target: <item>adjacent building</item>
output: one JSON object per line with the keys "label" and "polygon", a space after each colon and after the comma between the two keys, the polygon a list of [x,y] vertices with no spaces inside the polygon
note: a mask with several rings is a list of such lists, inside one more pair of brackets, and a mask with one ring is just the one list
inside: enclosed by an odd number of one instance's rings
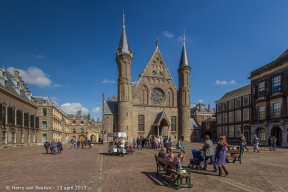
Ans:
{"label": "adjacent building", "polygon": [[0,147],[11,147],[24,146],[37,145],[38,139],[39,119],[37,116],[37,106],[33,98],[31,93],[22,79],[19,75],[19,72],[15,70],[13,75],[4,69],[4,67],[0,67],[0,136],[1,138]]}
{"label": "adjacent building", "polygon": [[219,100],[215,101],[216,105],[216,112],[217,134],[217,138],[220,136],[226,136],[229,142],[238,142],[239,139],[242,133],[246,138],[249,142],[251,140],[250,121],[250,110],[251,102],[250,104],[251,92],[251,88],[250,84],[245,86],[244,86],[235,90],[228,92]]}
{"label": "adjacent building", "polygon": [[268,138],[271,136],[275,136],[277,139],[277,145],[284,146],[288,146],[287,140],[288,116],[288,52],[288,48],[275,60],[251,72],[249,79],[251,80],[251,91],[252,95],[251,104],[251,127],[252,135],[257,134],[263,144],[267,144]]}

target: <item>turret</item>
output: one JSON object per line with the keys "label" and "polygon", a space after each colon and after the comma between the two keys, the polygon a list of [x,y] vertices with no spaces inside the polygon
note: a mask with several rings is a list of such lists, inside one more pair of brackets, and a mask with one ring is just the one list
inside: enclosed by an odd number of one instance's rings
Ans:
{"label": "turret", "polygon": [[178,80],[179,85],[178,96],[178,101],[179,123],[178,121],[179,129],[179,137],[181,140],[190,141],[190,75],[191,67],[190,67],[187,55],[185,41],[185,30],[184,32],[183,41],[183,45],[181,57],[178,70],[178,74],[179,82]]}
{"label": "turret", "polygon": [[125,24],[125,20],[124,11],[123,12],[123,23],[119,46],[118,46],[116,54],[116,60],[118,68],[118,126],[115,130],[122,132],[127,132],[128,139],[132,140],[132,82],[131,77],[132,77],[131,73],[132,61],[133,60],[132,55],[133,52],[130,48],[126,34]]}

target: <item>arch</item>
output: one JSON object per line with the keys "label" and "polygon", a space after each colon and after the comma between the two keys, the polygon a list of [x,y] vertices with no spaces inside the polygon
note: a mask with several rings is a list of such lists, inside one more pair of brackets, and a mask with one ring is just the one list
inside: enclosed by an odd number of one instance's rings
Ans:
{"label": "arch", "polygon": [[84,129],[82,128],[81,127],[80,133],[83,134],[84,133]]}
{"label": "arch", "polygon": [[168,103],[167,104],[171,106],[174,106],[174,94],[172,89],[170,87],[168,90]]}
{"label": "arch", "polygon": [[74,128],[73,127],[72,133],[76,133],[76,129]]}
{"label": "arch", "polygon": [[270,132],[272,137],[275,137],[277,139],[276,144],[277,145],[281,145],[282,141],[282,127],[281,129],[278,125],[274,125]]}
{"label": "arch", "polygon": [[148,104],[148,87],[147,89],[146,85],[144,85],[141,90],[142,92],[142,96],[141,100],[142,104]]}

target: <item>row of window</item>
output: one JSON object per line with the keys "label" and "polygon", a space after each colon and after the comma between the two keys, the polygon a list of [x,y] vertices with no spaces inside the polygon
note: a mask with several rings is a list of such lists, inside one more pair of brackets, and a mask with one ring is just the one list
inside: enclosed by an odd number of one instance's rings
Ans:
{"label": "row of window", "polygon": [[[278,103],[273,103],[272,106],[272,118],[281,118],[281,102],[276,102]],[[265,120],[266,118],[266,107],[264,106],[259,106],[258,109],[258,120]]]}
{"label": "row of window", "polygon": [[247,109],[243,109],[243,115],[241,119],[241,110],[235,111],[235,119],[234,116],[234,112],[230,112],[227,114],[228,113],[218,114],[217,117],[217,124],[224,124],[237,122],[241,122],[241,120],[244,121],[249,121],[250,117],[249,119],[249,110],[250,110],[248,107]]}
{"label": "row of window", "polygon": [[[138,115],[138,131],[140,132],[144,132],[145,124],[145,116],[143,115]],[[171,131],[174,132],[176,131],[176,116],[172,116],[171,119]]]}
{"label": "row of window", "polygon": [[[16,144],[17,143],[16,134],[16,133],[11,131],[7,132],[6,131],[2,131],[2,144],[12,143]],[[20,143],[24,143],[24,133],[20,133]],[[26,139],[29,144],[30,142],[30,138],[31,134],[29,133],[26,134]],[[33,134],[33,142],[37,141],[36,140],[36,136],[37,135]]]}
{"label": "row of window", "polygon": [[238,108],[242,106],[246,106],[249,105],[249,95],[247,95],[242,97],[242,105],[241,102],[241,98],[238,98],[228,101],[228,103],[226,102],[220,103],[222,104],[217,104],[217,112],[219,112],[229,110],[236,108]]}
{"label": "row of window", "polygon": [[[84,133],[84,129],[81,129],[80,132],[82,135]],[[72,133],[76,133],[76,129],[74,129],[73,128]]]}
{"label": "row of window", "polygon": [[[74,120],[73,119],[72,125],[76,125],[76,121]],[[84,121],[82,121],[81,120],[80,125],[84,125]]]}
{"label": "row of window", "polygon": [[34,115],[30,115],[29,113],[23,112],[20,110],[14,110],[13,107],[6,107],[1,104],[0,105],[0,123],[4,123],[4,121],[6,125],[14,125],[22,127],[39,128],[39,117],[35,117]]}
{"label": "row of window", "polygon": [[[272,79],[272,93],[276,93],[281,91],[281,75],[279,75],[273,78]],[[258,88],[257,92],[258,96],[259,97],[260,97],[264,96],[265,92],[265,82],[263,81],[257,84]]]}
{"label": "row of window", "polygon": [[221,136],[225,136],[227,138],[237,138],[241,137],[241,125],[236,125],[235,127],[233,126],[217,127],[217,137],[219,138]]}

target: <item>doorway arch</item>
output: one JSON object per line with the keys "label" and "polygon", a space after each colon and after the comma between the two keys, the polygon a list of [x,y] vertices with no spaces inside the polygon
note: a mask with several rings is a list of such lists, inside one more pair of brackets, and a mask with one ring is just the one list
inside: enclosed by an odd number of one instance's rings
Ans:
{"label": "doorway arch", "polygon": [[271,130],[271,136],[277,138],[276,145],[277,145],[281,146],[282,140],[282,130],[278,125],[274,125],[272,129]]}

